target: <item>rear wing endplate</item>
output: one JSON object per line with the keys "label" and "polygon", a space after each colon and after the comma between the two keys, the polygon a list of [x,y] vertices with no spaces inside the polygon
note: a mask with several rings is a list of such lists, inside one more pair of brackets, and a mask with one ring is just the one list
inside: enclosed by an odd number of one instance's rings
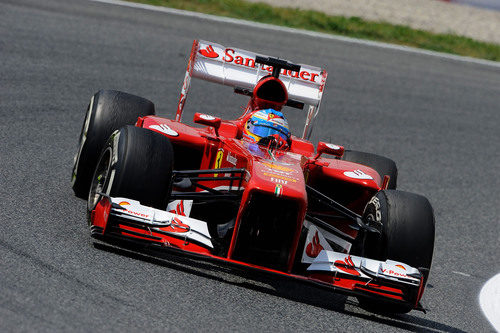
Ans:
{"label": "rear wing endplate", "polygon": [[[271,74],[273,70],[271,66],[256,64],[255,60],[257,56],[267,57],[268,56],[230,47],[225,47],[219,44],[195,39],[191,52],[182,89],[175,119],[177,121],[181,121],[183,109],[190,85],[191,77],[197,78],[212,82],[230,86],[236,89],[245,89],[252,90],[261,78]],[[308,105],[306,122],[302,138],[308,139],[311,133],[313,120],[318,113],[327,76],[327,72],[321,68],[300,64],[300,72],[295,72],[290,70],[282,69],[279,78],[287,88],[289,99],[298,102]]]}

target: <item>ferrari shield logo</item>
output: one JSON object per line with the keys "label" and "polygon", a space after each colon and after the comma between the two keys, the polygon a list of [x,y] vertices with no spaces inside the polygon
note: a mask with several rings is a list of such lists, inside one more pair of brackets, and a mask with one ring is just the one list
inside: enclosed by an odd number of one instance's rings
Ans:
{"label": "ferrari shield logo", "polygon": [[[221,166],[223,158],[224,150],[221,148],[220,148],[217,153],[214,166],[214,169],[219,169]],[[213,175],[216,177],[219,175],[216,173]]]}

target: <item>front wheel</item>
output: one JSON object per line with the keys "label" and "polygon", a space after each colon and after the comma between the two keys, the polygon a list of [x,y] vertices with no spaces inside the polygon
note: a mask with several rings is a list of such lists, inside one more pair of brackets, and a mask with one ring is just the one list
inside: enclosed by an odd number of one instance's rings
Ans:
{"label": "front wheel", "polygon": [[123,197],[139,201],[141,204],[159,209],[166,209],[170,194],[173,164],[173,149],[168,138],[158,133],[145,129],[132,126],[125,126],[113,133],[108,140],[101,154],[92,179],[88,202],[88,212],[93,211],[101,196],[101,192],[113,197]]}
{"label": "front wheel", "polygon": [[[362,256],[383,261],[389,259],[402,262],[416,268],[423,268],[425,286],[431,265],[434,245],[435,221],[432,206],[425,197],[412,193],[395,190],[384,190],[378,192],[365,207],[363,217],[372,226],[378,228],[381,234],[367,234],[363,245]],[[396,305],[359,297],[360,305],[373,311],[382,312],[405,313],[410,311],[413,307]]]}
{"label": "front wheel", "polygon": [[340,159],[352,162],[361,164],[369,167],[373,169],[378,172],[382,179],[387,174],[390,178],[388,185],[388,189],[396,189],[398,172],[396,164],[393,160],[386,157],[370,153],[358,151],[350,150],[346,150]]}
{"label": "front wheel", "polygon": [[123,126],[136,124],[137,118],[155,114],[154,104],[150,101],[144,98],[119,91],[107,90],[101,90],[92,97],[88,107],[80,135],[79,143],[79,147],[74,159],[74,164],[72,174],[72,187],[76,196],[82,198],[87,198],[92,176],[101,152],[107,140],[112,133]]}

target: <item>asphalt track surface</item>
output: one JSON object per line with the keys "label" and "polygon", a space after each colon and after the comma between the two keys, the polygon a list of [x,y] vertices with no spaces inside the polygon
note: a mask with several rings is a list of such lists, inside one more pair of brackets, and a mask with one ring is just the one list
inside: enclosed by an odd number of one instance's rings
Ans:
{"label": "asphalt track surface", "polygon": [[[85,1],[33,0],[0,0],[0,331],[303,331],[492,331],[478,306],[478,295],[482,285],[500,270],[499,255],[499,141],[500,68],[343,42],[257,29]],[[437,223],[434,262],[423,302],[429,313],[414,312],[398,316],[373,315],[357,307],[356,300],[287,280],[241,272],[205,262],[172,255],[156,259],[151,256],[92,244],[85,221],[85,202],[74,197],[69,182],[72,163],[85,108],[91,95],[100,88],[120,89],[154,100],[159,115],[173,116],[191,44],[195,37],[328,68],[329,78],[313,141],[328,140],[347,147],[387,155],[398,161],[400,189],[426,194],[434,206]],[[233,95],[230,88],[196,82],[187,103],[188,115],[200,111],[235,118],[246,98]],[[300,112],[290,109],[289,118],[296,122]]]}

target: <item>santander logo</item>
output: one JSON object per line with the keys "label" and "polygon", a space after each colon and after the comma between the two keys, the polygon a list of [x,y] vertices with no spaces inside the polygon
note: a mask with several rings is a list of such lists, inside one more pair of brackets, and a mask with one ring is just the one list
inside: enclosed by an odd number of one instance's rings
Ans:
{"label": "santander logo", "polygon": [[312,240],[307,246],[306,249],[306,255],[312,258],[316,258],[319,254],[324,248],[321,246],[318,234],[318,231],[316,231],[315,235]]}
{"label": "santander logo", "polygon": [[168,228],[174,229],[172,230],[165,230],[168,231],[178,233],[185,233],[189,231],[190,229],[189,225],[185,224],[179,219],[176,217],[175,217],[171,220],[171,223]]}
{"label": "santander logo", "polygon": [[205,48],[207,49],[201,49],[199,50],[200,54],[201,54],[206,57],[211,58],[217,58],[219,55],[216,53],[211,45],[209,45]]}
{"label": "santander logo", "polygon": [[360,276],[360,274],[355,268],[355,266],[350,256],[349,256],[344,259],[344,261],[340,260],[335,261],[334,266],[335,264],[335,267],[346,273],[357,276]]}
{"label": "santander logo", "polygon": [[184,201],[182,200],[177,204],[176,209],[170,210],[169,212],[180,215],[185,216],[184,207]]}
{"label": "santander logo", "polygon": [[[230,48],[226,48],[222,57],[223,62],[232,63],[243,66],[252,68],[256,67],[255,61],[255,57],[244,57],[238,54],[235,50]],[[320,75],[319,73],[310,72],[305,70],[301,70],[300,72],[293,72],[289,70],[282,69],[280,75],[285,76],[289,76],[295,78],[299,78],[304,81],[314,82],[318,83]],[[205,57],[210,58],[218,58],[219,54],[215,51],[212,45],[207,45],[206,48],[203,44],[203,48],[199,48],[199,53]],[[261,69],[266,70],[270,73],[273,71],[272,66],[263,65]]]}

